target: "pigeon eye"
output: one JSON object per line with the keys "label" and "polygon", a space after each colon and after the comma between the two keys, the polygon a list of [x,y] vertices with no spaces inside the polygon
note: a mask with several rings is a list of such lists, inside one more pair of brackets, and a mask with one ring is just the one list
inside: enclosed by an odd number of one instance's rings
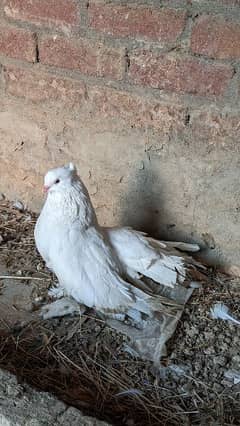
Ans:
{"label": "pigeon eye", "polygon": [[55,184],[58,184],[60,181],[60,179],[57,179],[55,182]]}

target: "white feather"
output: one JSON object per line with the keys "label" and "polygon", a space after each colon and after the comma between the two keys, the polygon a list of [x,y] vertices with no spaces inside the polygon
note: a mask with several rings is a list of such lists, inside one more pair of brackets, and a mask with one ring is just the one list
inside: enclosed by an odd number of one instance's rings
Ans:
{"label": "white feather", "polygon": [[227,320],[232,322],[238,325],[240,325],[240,321],[236,320],[229,312],[229,309],[225,304],[221,303],[217,303],[211,308],[211,312],[212,318],[217,319]]}
{"label": "white feather", "polygon": [[114,397],[125,396],[133,396],[131,395],[136,396],[134,395],[140,396],[144,393],[143,392],[137,389],[133,389],[135,388],[131,389],[128,389],[124,391],[119,392],[113,396],[116,396]]}
{"label": "white feather", "polygon": [[107,235],[112,246],[121,262],[132,276],[137,273],[150,278],[156,282],[172,287],[178,283],[181,283],[185,280],[187,269],[185,265],[186,259],[178,254],[174,250],[172,255],[167,247],[167,243],[164,243],[145,236],[146,234],[133,230],[130,228],[104,228],[104,230]]}
{"label": "white feather", "polygon": [[169,242],[163,241],[160,243],[165,243],[167,247],[171,248],[170,247],[181,250],[181,251],[192,252],[197,252],[200,250],[200,246],[197,244],[193,244],[182,242]]}

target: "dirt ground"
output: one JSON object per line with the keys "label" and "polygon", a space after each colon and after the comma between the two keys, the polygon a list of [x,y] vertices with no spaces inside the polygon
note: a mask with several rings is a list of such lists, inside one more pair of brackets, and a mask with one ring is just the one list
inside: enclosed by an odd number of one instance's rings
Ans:
{"label": "dirt ground", "polygon": [[33,231],[36,215],[21,209],[21,204],[11,204],[1,197],[0,206],[0,367],[16,373],[20,381],[25,381],[40,389],[53,392],[63,400],[87,413],[108,421],[113,424],[132,426],[137,425],[240,425],[240,327],[229,322],[211,319],[210,310],[213,303],[222,301],[230,308],[233,315],[240,320],[240,280],[229,278],[215,271],[210,271],[208,283],[200,289],[196,289],[186,307],[175,334],[168,345],[168,356],[162,360],[162,366],[158,374],[153,369],[151,363],[132,356],[124,350],[127,338],[107,326],[103,319],[90,311],[80,317],[76,316],[44,321],[39,318],[37,308],[47,301],[47,290],[54,278],[44,265],[35,248]]}

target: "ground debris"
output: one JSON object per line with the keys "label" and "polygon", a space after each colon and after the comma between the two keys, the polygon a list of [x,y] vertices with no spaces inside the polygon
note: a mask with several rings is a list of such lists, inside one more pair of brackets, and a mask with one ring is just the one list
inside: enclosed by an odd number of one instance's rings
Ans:
{"label": "ground debris", "polygon": [[[129,342],[124,334],[118,333],[106,324],[104,320],[91,311],[87,311],[84,315],[46,320],[33,319],[24,326],[19,323],[19,310],[15,311],[15,323],[7,324],[6,328],[0,332],[0,366],[16,374],[20,381],[28,383],[39,389],[52,392],[65,402],[78,408],[85,412],[116,425],[138,425],[142,426],[173,425],[238,425],[240,416],[240,383],[233,380],[239,370],[240,360],[239,349],[240,343],[240,328],[232,323],[211,319],[210,308],[216,301],[226,304],[234,315],[239,319],[240,309],[240,290],[239,281],[214,272],[210,275],[208,284],[194,290],[194,295],[186,307],[175,334],[168,344],[168,355],[163,359],[160,371],[157,375],[151,363],[135,357],[133,352],[125,350]],[[0,264],[6,265],[8,276],[18,277],[14,282],[17,287],[21,282],[29,289],[30,283],[33,289],[30,293],[33,301],[46,302],[46,290],[55,278],[45,267],[35,248],[33,233],[36,216],[32,213],[17,210],[3,198],[0,202],[0,232],[3,238],[0,248]],[[0,279],[0,287],[6,282]],[[31,281],[31,277],[39,278]]]}

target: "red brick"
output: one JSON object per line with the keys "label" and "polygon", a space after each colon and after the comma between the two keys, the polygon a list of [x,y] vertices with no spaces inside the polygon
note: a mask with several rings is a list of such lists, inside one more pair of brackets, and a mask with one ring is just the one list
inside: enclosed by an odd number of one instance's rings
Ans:
{"label": "red brick", "polygon": [[64,24],[65,25],[75,25],[79,24],[79,17],[77,5],[75,0],[8,0],[4,0],[4,9],[7,16],[17,20],[26,21],[30,21],[37,24],[42,23],[58,25]]}
{"label": "red brick", "polygon": [[127,123],[133,127],[140,128],[152,127],[157,130],[161,130],[161,135],[182,131],[185,125],[186,108],[182,105],[169,105],[168,103],[151,99],[144,99],[137,95],[126,92],[119,91],[115,89],[92,86],[86,87],[83,82],[64,78],[39,71],[35,71],[11,67],[4,67],[4,76],[5,86],[7,93],[17,97],[28,99],[36,103],[45,102],[59,102],[62,104],[74,105],[80,108],[84,105],[84,112],[93,114],[100,119],[117,119]]}
{"label": "red brick", "polygon": [[37,103],[46,102],[59,102],[62,104],[74,105],[80,108],[84,105],[84,111],[87,117],[89,113],[101,119],[112,119],[121,120],[133,127],[140,128],[152,127],[157,130],[161,130],[161,135],[182,131],[185,125],[186,108],[182,105],[178,104],[170,105],[165,102],[152,99],[145,99],[137,95],[126,92],[104,87],[104,88],[93,86],[86,87],[83,82],[64,78],[40,71],[35,71],[9,66],[11,67],[4,67],[4,77],[6,92],[16,97],[25,98]]}
{"label": "red brick", "polygon": [[191,39],[191,48],[193,52],[213,58],[222,59],[240,58],[240,24],[233,23],[229,21],[207,16],[203,16],[198,19],[193,29]]}
{"label": "red brick", "polygon": [[158,130],[161,130],[162,135],[172,132],[178,132],[184,129],[185,124],[186,108],[181,105],[176,104],[172,105],[152,99],[145,99],[137,95],[126,92],[122,92],[114,89],[108,88],[89,87],[88,92],[88,97],[93,109],[93,113],[99,118],[115,118],[117,121],[122,120],[133,127],[141,128],[152,127]]}
{"label": "red brick", "polygon": [[89,25],[96,30],[102,32],[116,36],[145,38],[151,40],[156,40],[164,42],[174,42],[184,29],[186,18],[186,12],[184,11],[166,8],[156,9],[149,7],[144,7],[124,6],[113,4],[95,3],[91,1],[88,9]]}
{"label": "red brick", "polygon": [[192,111],[191,118],[191,128],[192,136],[193,140],[197,138],[198,142],[206,143],[214,149],[215,145],[218,150],[221,145],[227,153],[227,149],[233,149],[238,150],[240,135],[240,111],[225,111],[217,108],[211,109],[207,109],[205,108],[201,110]]}
{"label": "red brick", "polygon": [[62,103],[74,104],[80,106],[83,102],[86,96],[86,89],[84,83],[51,75],[46,73],[38,72],[34,72],[30,70],[16,68],[14,67],[4,67],[4,76],[6,91],[10,94],[17,97],[27,98],[34,102],[55,101],[53,102],[59,101]]}
{"label": "red brick", "polygon": [[172,91],[180,93],[190,93],[204,96],[213,95],[220,95],[224,93],[230,80],[233,75],[233,71],[231,67],[227,65],[216,65],[208,64],[197,59],[189,57],[178,57],[171,55],[157,55],[148,51],[138,51],[130,57],[129,80],[135,84]]}
{"label": "red brick", "polygon": [[13,58],[24,60],[31,62],[36,62],[36,42],[35,35],[31,32],[27,30],[22,29],[9,26],[0,26],[0,54]]}
{"label": "red brick", "polygon": [[53,37],[45,37],[39,41],[39,54],[40,62],[47,65],[71,69],[79,71],[84,74],[88,75],[104,77],[104,76],[119,80],[123,77],[125,66],[124,50],[105,47],[103,44],[95,42],[95,43],[85,39],[72,39],[55,36]]}

